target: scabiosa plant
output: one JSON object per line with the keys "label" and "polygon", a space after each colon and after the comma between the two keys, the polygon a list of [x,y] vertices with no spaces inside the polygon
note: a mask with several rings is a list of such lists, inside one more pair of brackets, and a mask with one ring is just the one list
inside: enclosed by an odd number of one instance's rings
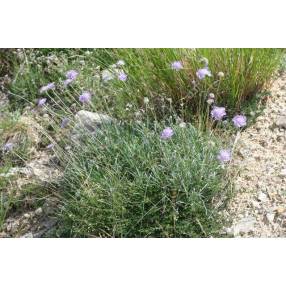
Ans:
{"label": "scabiosa plant", "polygon": [[38,101],[38,107],[43,107],[45,104],[47,100],[47,98],[40,98]]}
{"label": "scabiosa plant", "polygon": [[217,159],[222,163],[226,163],[230,161],[231,159],[231,151],[228,149],[222,149],[224,150],[220,150],[219,155],[218,153]]}
{"label": "scabiosa plant", "polygon": [[105,82],[109,81],[113,79],[114,79],[114,77],[113,73],[108,70],[103,70],[102,73],[102,80]]}
{"label": "scabiosa plant", "polygon": [[64,118],[61,123],[60,127],[63,128],[64,128],[68,125],[70,120],[68,118]]}
{"label": "scabiosa plant", "polygon": [[205,78],[206,76],[210,77],[212,76],[211,72],[208,67],[206,67],[199,69],[196,73],[197,77],[201,80]]}
{"label": "scabiosa plant", "polygon": [[224,73],[221,71],[219,72],[217,73],[219,74],[217,74],[219,78],[223,78],[224,77]]}
{"label": "scabiosa plant", "polygon": [[41,94],[49,90],[54,89],[55,89],[55,83],[51,82],[53,83],[48,83],[48,84],[40,88],[40,92],[39,90],[40,94]]}
{"label": "scabiosa plant", "polygon": [[165,140],[171,138],[174,134],[174,130],[173,132],[172,128],[168,127],[166,128],[162,131],[160,138]]}
{"label": "scabiosa plant", "polygon": [[5,145],[4,143],[3,150],[4,152],[8,152],[12,150],[14,146],[14,144],[12,143],[6,143]]}
{"label": "scabiosa plant", "polygon": [[246,116],[242,115],[237,115],[232,119],[232,123],[233,122],[235,127],[240,128],[246,126],[247,122],[247,120]]}
{"label": "scabiosa plant", "polygon": [[182,62],[180,61],[175,61],[171,64],[171,68],[174,70],[178,71],[182,69],[183,67]]}
{"label": "scabiosa plant", "polygon": [[123,71],[118,74],[118,79],[121,81],[126,81],[127,80],[127,76]]}
{"label": "scabiosa plant", "polygon": [[225,108],[224,107],[220,107],[214,106],[212,110],[211,111],[211,115],[214,120],[222,120],[223,118],[226,114]]}
{"label": "scabiosa plant", "polygon": [[73,70],[69,70],[68,72],[67,70],[66,77],[68,79],[75,80],[77,77],[79,73],[77,71]]}
{"label": "scabiosa plant", "polygon": [[91,99],[91,94],[88,92],[83,92],[79,97],[79,101],[83,103],[89,103]]}

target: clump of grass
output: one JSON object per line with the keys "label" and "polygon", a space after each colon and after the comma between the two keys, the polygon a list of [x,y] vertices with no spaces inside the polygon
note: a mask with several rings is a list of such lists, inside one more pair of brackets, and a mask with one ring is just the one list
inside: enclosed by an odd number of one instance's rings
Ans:
{"label": "clump of grass", "polygon": [[91,236],[102,237],[204,237],[217,234],[219,223],[217,219],[218,203],[227,193],[227,182],[223,177],[224,171],[216,159],[218,147],[214,147],[214,138],[202,134],[190,125],[186,128],[174,127],[174,136],[166,141],[159,137],[164,125],[156,124],[151,130],[144,125],[130,126],[106,126],[94,136],[88,136],[82,139],[82,143],[75,145],[71,153],[62,156],[65,173],[61,188],[62,200],[63,204],[59,215],[60,221],[60,227],[57,235],[72,237],[87,237]]}
{"label": "clump of grass", "polygon": [[[242,103],[251,98],[268,83],[279,66],[285,50],[279,49],[88,49],[64,50],[50,49],[38,50],[24,50],[19,64],[14,67],[18,70],[10,88],[12,102],[15,106],[27,102],[35,101],[39,96],[39,87],[50,82],[58,82],[63,80],[65,72],[70,69],[77,69],[80,73],[78,80],[70,89],[58,89],[58,96],[65,102],[83,90],[88,90],[95,95],[93,99],[96,110],[112,111],[113,116],[126,119],[134,117],[134,112],[144,108],[144,97],[149,99],[149,105],[148,116],[157,119],[166,118],[175,111],[181,117],[186,121],[198,122],[205,122],[208,118],[208,106],[206,102],[209,93],[214,93],[216,97],[216,104],[225,106],[233,113],[240,111]],[[124,82],[113,80],[104,83],[101,78],[103,69],[113,70],[112,65],[119,60],[124,60],[125,64],[122,68],[129,78]],[[197,70],[207,65],[213,75],[200,81],[196,74]],[[183,68],[177,71],[172,69],[171,64],[175,61],[181,61]]]}

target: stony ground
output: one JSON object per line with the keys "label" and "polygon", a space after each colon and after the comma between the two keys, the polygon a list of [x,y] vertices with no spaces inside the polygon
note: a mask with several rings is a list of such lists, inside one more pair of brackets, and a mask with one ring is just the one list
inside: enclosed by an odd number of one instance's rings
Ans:
{"label": "stony ground", "polygon": [[236,174],[234,182],[235,197],[230,202],[228,209],[225,213],[233,221],[231,227],[225,228],[226,233],[235,237],[286,237],[286,128],[286,74],[282,74],[274,83],[262,114],[257,119],[255,124],[241,132],[235,148],[235,152],[232,169]]}

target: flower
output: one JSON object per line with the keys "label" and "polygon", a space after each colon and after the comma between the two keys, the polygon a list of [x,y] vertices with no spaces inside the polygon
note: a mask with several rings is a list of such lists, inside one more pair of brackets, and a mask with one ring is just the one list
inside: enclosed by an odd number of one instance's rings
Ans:
{"label": "flower", "polygon": [[222,120],[222,119],[226,114],[225,109],[224,107],[220,107],[214,106],[211,112],[211,115],[213,119],[218,120]]}
{"label": "flower", "polygon": [[119,60],[116,64],[117,66],[121,66],[125,65],[125,61],[123,60]]}
{"label": "flower", "polygon": [[208,96],[209,98],[214,99],[215,97],[214,93],[210,93]]}
{"label": "flower", "polygon": [[102,73],[102,80],[106,82],[110,80],[114,79],[114,76],[109,70],[105,69],[107,70],[103,70]]}
{"label": "flower", "polygon": [[246,116],[242,115],[236,115],[232,120],[232,121],[234,124],[234,126],[238,128],[246,126],[247,122],[247,120]]}
{"label": "flower", "polygon": [[64,81],[63,83],[65,87],[67,86],[75,80],[69,78],[65,80]]}
{"label": "flower", "polygon": [[46,104],[47,98],[40,98],[38,101],[38,106],[40,107],[44,106],[45,102]]}
{"label": "flower", "polygon": [[175,61],[171,64],[171,68],[174,70],[178,71],[182,69],[183,67],[182,62],[180,61]]}
{"label": "flower", "polygon": [[87,103],[89,102],[91,98],[91,94],[88,92],[83,92],[79,97],[79,101],[83,103]]}
{"label": "flower", "polygon": [[219,74],[217,74],[219,78],[223,78],[224,77],[224,73],[221,71],[219,72],[217,73]]}
{"label": "flower", "polygon": [[52,143],[46,146],[47,149],[52,149],[54,146],[54,144]]}
{"label": "flower", "polygon": [[127,76],[123,71],[118,74],[118,79],[122,81],[126,81],[127,80]]}
{"label": "flower", "polygon": [[55,84],[52,82],[53,83],[49,83],[45,86],[41,87],[39,93],[40,91],[40,95],[41,94],[47,91],[55,88]]}
{"label": "flower", "polygon": [[174,131],[169,127],[165,128],[162,132],[160,137],[162,138],[160,139],[167,139],[171,138],[174,134]]}
{"label": "flower", "polygon": [[221,149],[217,157],[217,158],[221,163],[225,163],[230,161],[231,159],[231,151],[229,150],[223,149],[222,151]]}
{"label": "flower", "polygon": [[68,124],[70,120],[68,118],[64,118],[61,123],[60,127],[63,128],[65,128]]}
{"label": "flower", "polygon": [[12,143],[6,143],[3,147],[3,151],[6,151],[7,152],[12,150],[14,146],[14,144]]}
{"label": "flower", "polygon": [[77,77],[79,73],[76,71],[74,70],[70,70],[66,72],[66,78],[71,80],[75,80]]}
{"label": "flower", "polygon": [[145,105],[146,103],[146,106],[149,102],[149,98],[148,97],[144,97],[143,101]]}
{"label": "flower", "polygon": [[197,77],[201,80],[205,78],[206,76],[211,77],[212,75],[208,67],[204,67],[206,68],[199,69],[196,73]]}

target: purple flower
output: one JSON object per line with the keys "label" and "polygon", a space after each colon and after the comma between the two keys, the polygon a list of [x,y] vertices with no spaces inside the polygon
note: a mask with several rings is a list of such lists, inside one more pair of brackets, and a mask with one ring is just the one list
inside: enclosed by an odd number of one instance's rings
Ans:
{"label": "purple flower", "polygon": [[3,147],[3,151],[9,152],[10,151],[13,149],[14,145],[13,143],[6,143]]}
{"label": "purple flower", "polygon": [[229,150],[227,150],[223,149],[225,150],[220,150],[219,154],[218,154],[217,158],[221,163],[225,163],[230,161],[231,159],[231,151]]}
{"label": "purple flower", "polygon": [[213,119],[218,120],[222,120],[222,119],[226,114],[225,109],[224,107],[220,107],[214,106],[211,112],[211,115]]}
{"label": "purple flower", "polygon": [[160,137],[162,138],[160,139],[167,139],[171,138],[174,134],[174,131],[169,127],[165,128],[162,132]]}
{"label": "purple flower", "polygon": [[183,67],[182,62],[180,61],[175,61],[171,64],[171,68],[174,70],[178,71],[182,69]]}
{"label": "purple flower", "polygon": [[127,80],[127,76],[123,71],[118,74],[118,79],[122,81],[126,81]]}
{"label": "purple flower", "polygon": [[66,74],[66,78],[72,80],[72,81],[76,79],[79,73],[77,71],[73,70],[69,70]]}
{"label": "purple flower", "polygon": [[91,98],[91,94],[89,92],[86,92],[82,93],[79,97],[79,101],[83,103],[87,103],[89,102]]}
{"label": "purple flower", "polygon": [[40,92],[39,90],[40,94],[41,94],[47,91],[55,88],[55,84],[52,82],[53,83],[49,83],[45,86],[41,87]]}
{"label": "purple flower", "polygon": [[246,126],[247,122],[247,120],[246,116],[242,115],[236,115],[232,120],[232,121],[234,124],[234,126],[238,128]]}
{"label": "purple flower", "polygon": [[212,75],[208,67],[204,67],[206,68],[199,69],[196,73],[197,77],[201,80],[205,78],[207,76],[211,77]]}
{"label": "purple flower", "polygon": [[64,85],[66,87],[75,80],[69,78],[65,80],[64,81],[63,83]]}
{"label": "purple flower", "polygon": [[48,149],[52,149],[54,146],[54,144],[52,143],[47,146],[45,147]]}
{"label": "purple flower", "polygon": [[61,123],[60,127],[63,128],[65,128],[68,124],[70,120],[68,118],[64,118]]}
{"label": "purple flower", "polygon": [[45,102],[46,104],[47,99],[45,98],[40,98],[38,101],[38,106],[40,107],[44,106]]}

